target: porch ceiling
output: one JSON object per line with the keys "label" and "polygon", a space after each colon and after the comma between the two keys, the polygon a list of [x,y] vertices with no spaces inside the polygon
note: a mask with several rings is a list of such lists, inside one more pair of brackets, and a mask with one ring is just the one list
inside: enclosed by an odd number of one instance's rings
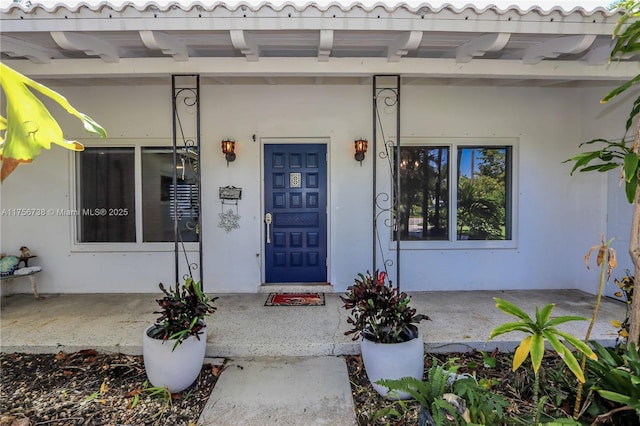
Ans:
{"label": "porch ceiling", "polygon": [[589,11],[579,7],[567,12],[557,7],[550,10],[488,7],[480,9],[469,5],[459,9],[449,4],[436,8],[425,4],[414,8],[402,3],[394,6],[377,5],[369,7],[356,3],[348,7],[310,3],[300,6],[290,3],[277,7],[269,3],[251,6],[245,3],[230,5],[223,3],[181,5],[176,2],[163,5],[151,2],[141,6],[128,3],[117,6],[108,4],[68,6],[60,4],[50,7],[39,5],[27,8],[15,3],[0,11],[0,51],[3,62],[40,81],[79,85],[146,84],[164,83],[170,74],[198,72],[208,84],[369,84],[373,74],[401,74],[404,84],[499,85],[555,86],[582,87],[624,81],[640,73],[638,57],[625,58],[613,64],[608,63],[612,33],[621,11],[609,12],[602,8]]}

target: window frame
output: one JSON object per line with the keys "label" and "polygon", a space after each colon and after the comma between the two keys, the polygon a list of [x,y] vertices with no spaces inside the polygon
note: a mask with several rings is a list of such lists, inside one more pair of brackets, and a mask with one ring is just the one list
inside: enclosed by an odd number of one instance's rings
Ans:
{"label": "window frame", "polygon": [[[449,205],[450,214],[448,219],[449,233],[449,240],[400,240],[400,250],[457,250],[480,249],[513,249],[518,248],[518,230],[519,160],[519,138],[511,137],[470,137],[402,137],[400,149],[407,146],[420,146],[447,147],[449,151]],[[457,175],[458,149],[467,147],[509,147],[511,152],[511,164],[507,171],[510,177],[507,181],[507,203],[510,199],[510,217],[506,220],[511,226],[511,240],[457,240],[457,233],[458,176]],[[393,229],[389,233],[389,250],[396,250],[397,246]],[[391,188],[395,183],[390,175],[389,183]],[[393,165],[395,169],[395,159],[392,158]],[[398,146],[393,140],[394,146]]]}
{"label": "window frame", "polygon": [[[71,252],[174,252],[175,242],[143,242],[143,225],[142,175],[142,154],[143,148],[168,148],[173,149],[173,139],[161,138],[153,138],[151,139],[111,139],[107,142],[101,141],[83,143],[88,148],[134,148],[134,186],[135,224],[136,242],[80,242],[80,222],[77,216],[69,216],[71,230],[70,235]],[[78,211],[80,208],[79,204],[78,153],[69,151],[70,168],[69,185],[69,202],[71,211]],[[199,242],[185,242],[184,245],[187,252],[197,252],[199,248]],[[200,211],[202,215],[202,205]]]}

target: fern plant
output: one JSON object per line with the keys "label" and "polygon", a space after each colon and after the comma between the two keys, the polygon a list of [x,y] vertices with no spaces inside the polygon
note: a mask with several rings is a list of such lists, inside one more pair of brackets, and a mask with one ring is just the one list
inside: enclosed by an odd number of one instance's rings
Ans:
{"label": "fern plant", "polygon": [[448,383],[449,372],[440,365],[434,357],[433,363],[427,374],[427,381],[422,381],[412,377],[406,377],[399,379],[382,379],[375,383],[389,388],[391,392],[395,391],[408,393],[413,398],[424,408],[430,411],[436,425],[444,425],[446,420],[446,416],[459,416],[456,411],[455,407],[450,403],[442,398],[452,388]]}
{"label": "fern plant", "polygon": [[465,425],[469,424],[488,425],[501,424],[504,416],[504,410],[508,405],[507,400],[502,396],[480,386],[474,378],[470,377],[455,380],[451,380],[451,373],[456,374],[458,366],[440,366],[435,358],[431,367],[428,371],[426,381],[422,381],[408,377],[395,380],[381,380],[377,383],[394,391],[405,392],[411,395],[423,408],[423,414],[428,420],[427,424],[444,425]]}
{"label": "fern plant", "polygon": [[504,417],[504,411],[509,405],[508,401],[501,395],[493,392],[489,389],[478,384],[474,378],[464,378],[454,382],[453,389],[453,393],[463,398],[466,402],[470,423],[484,425],[494,425],[501,424]]}

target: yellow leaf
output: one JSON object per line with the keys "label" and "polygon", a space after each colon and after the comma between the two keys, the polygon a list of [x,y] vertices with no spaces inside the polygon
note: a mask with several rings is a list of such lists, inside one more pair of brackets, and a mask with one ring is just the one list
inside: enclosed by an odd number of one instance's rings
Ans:
{"label": "yellow leaf", "polygon": [[619,328],[623,325],[622,324],[620,321],[616,320],[611,320],[610,322],[614,327]]}
{"label": "yellow leaf", "polygon": [[0,120],[0,131],[5,127],[6,131],[3,139],[0,143],[0,158],[2,165],[0,172],[0,183],[20,164],[29,163],[40,154],[42,148],[50,149],[52,142],[70,150],[81,151],[85,148],[80,142],[65,140],[60,126],[40,100],[34,94],[32,90],[37,91],[55,101],[69,113],[80,119],[87,131],[106,137],[106,132],[101,126],[88,116],[78,111],[62,96],[56,92],[20,74],[4,64],[0,63],[0,84],[4,92],[6,100],[7,117]]}
{"label": "yellow leaf", "polygon": [[516,371],[527,357],[529,353],[532,340],[532,336],[529,336],[524,339],[521,342],[514,354],[512,371]]}
{"label": "yellow leaf", "polygon": [[102,383],[100,387],[100,394],[104,394],[108,388],[107,387],[107,379],[105,378]]}
{"label": "yellow leaf", "polygon": [[619,333],[620,336],[626,338],[629,336],[628,331],[623,329]]}
{"label": "yellow leaf", "polygon": [[622,292],[618,291],[619,292],[615,292],[614,295],[617,297],[622,297]]}

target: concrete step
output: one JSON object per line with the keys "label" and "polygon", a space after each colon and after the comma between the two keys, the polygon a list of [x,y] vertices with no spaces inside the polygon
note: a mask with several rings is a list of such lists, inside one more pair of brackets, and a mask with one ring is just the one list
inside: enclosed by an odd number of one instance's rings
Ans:
{"label": "concrete step", "polygon": [[334,357],[314,357],[310,358],[282,357],[280,358],[239,358],[230,361],[220,377],[201,415],[198,424],[205,426],[251,425],[277,425],[290,426],[311,425],[352,426],[356,424],[354,407],[346,364],[344,358]]}
{"label": "concrete step", "polygon": [[280,284],[265,284],[259,287],[259,293],[299,293],[309,293],[313,292],[326,293],[334,293],[334,287],[330,284],[325,283],[315,284],[289,283],[284,283]]}

